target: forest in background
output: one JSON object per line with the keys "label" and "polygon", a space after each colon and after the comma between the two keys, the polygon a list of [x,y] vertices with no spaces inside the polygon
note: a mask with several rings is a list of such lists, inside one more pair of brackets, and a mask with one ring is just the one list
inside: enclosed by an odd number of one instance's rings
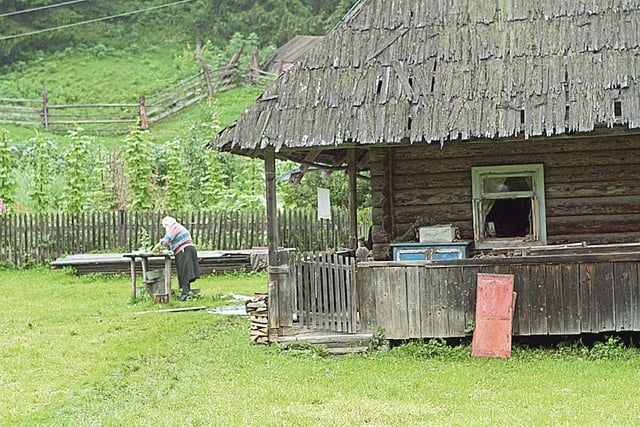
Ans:
{"label": "forest in background", "polygon": [[[0,69],[0,98],[38,97],[45,82],[50,97],[58,102],[129,102],[140,95],[159,91],[190,75],[200,66],[194,59],[196,43],[202,43],[202,54],[214,63],[226,64],[235,53],[242,51],[240,62],[247,63],[256,50],[265,58],[290,38],[298,34],[323,34],[334,26],[355,1],[314,2],[310,1],[230,1],[212,2],[195,0],[182,2],[137,1],[107,2],[78,1],[68,5],[51,7],[62,2],[38,1],[4,1],[0,13],[0,50],[3,59]],[[263,163],[259,161],[205,150],[203,146],[221,128],[228,125],[259,96],[264,86],[246,85],[217,95],[155,125],[149,131],[131,130],[128,135],[110,135],[76,129],[64,135],[10,125],[0,125],[0,197],[15,211],[40,212],[61,210],[70,212],[112,209],[135,210],[261,208],[264,204]],[[318,173],[311,173],[295,188],[282,179],[279,183],[279,203],[284,208],[315,207],[317,187],[330,188],[333,206],[345,205],[348,198],[344,174],[335,173],[325,179]],[[131,15],[7,40],[7,35],[32,32],[130,11],[163,6],[170,3],[176,4]],[[297,165],[279,161],[278,168],[283,175]],[[368,205],[364,188],[361,206]],[[33,10],[27,14],[11,12]]]}
{"label": "forest in background", "polygon": [[[170,41],[180,43],[207,42],[218,48],[226,46],[235,33],[245,34],[254,33],[260,41],[260,47],[270,46],[281,46],[296,35],[323,35],[330,31],[354,4],[355,0],[184,0],[119,0],[115,2],[83,0],[68,1],[60,0],[3,0],[0,7],[0,64],[6,65],[21,60],[28,60],[38,56],[40,51],[52,52],[70,47],[103,45],[115,49],[125,49],[133,45],[150,46]],[[90,24],[76,25],[82,22],[91,22]],[[32,34],[27,36],[15,36],[22,34]]]}

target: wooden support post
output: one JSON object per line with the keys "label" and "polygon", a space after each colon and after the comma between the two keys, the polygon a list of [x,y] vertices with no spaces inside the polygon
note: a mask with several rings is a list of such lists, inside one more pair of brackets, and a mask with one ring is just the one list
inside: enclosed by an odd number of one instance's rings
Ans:
{"label": "wooden support post", "polygon": [[48,92],[46,88],[46,82],[43,82],[43,90],[42,94],[43,102],[43,124],[45,129],[49,129],[49,124],[48,103]]}
{"label": "wooden support post", "polygon": [[249,71],[249,74],[251,78],[251,82],[255,84],[259,84],[259,66],[260,68],[259,61],[259,50],[256,50],[252,56],[252,60]]}
{"label": "wooden support post", "polygon": [[269,303],[268,306],[268,331],[269,337],[279,327],[278,311],[279,300],[278,300],[279,280],[281,276],[277,268],[278,264],[278,233],[277,210],[275,158],[275,150],[272,146],[265,149],[265,167],[267,222],[268,262],[267,270],[268,274]]}
{"label": "wooden support post", "polygon": [[204,60],[201,60],[201,65],[207,88],[207,91],[209,96],[213,96],[214,92],[213,86],[208,66]]}
{"label": "wooden support post", "polygon": [[279,243],[277,216],[276,177],[275,162],[275,151],[273,147],[269,147],[265,149],[265,168],[266,190],[267,231],[268,249],[268,265],[277,265],[277,251]]}
{"label": "wooden support post", "polygon": [[164,284],[165,292],[169,297],[170,299],[171,295],[171,272],[172,274],[171,267],[171,256],[169,255],[165,255],[164,262],[165,275],[164,280]]}
{"label": "wooden support post", "polygon": [[356,176],[357,172],[356,155],[355,148],[348,149],[348,168],[347,170],[348,174],[349,196],[349,242],[351,250],[357,248],[358,233],[357,214],[358,207],[357,204],[357,180]]}
{"label": "wooden support post", "polygon": [[135,299],[137,295],[136,275],[135,266],[135,257],[131,257],[130,260],[130,264],[131,284],[132,300],[136,300]]}
{"label": "wooden support post", "polygon": [[149,128],[149,126],[146,108],[146,99],[144,96],[140,96],[139,101],[139,124],[141,128],[145,130]]}

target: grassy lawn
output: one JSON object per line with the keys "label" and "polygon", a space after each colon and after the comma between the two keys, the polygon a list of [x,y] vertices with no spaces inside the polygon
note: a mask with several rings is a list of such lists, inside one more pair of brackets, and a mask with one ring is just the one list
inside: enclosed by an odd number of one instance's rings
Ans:
{"label": "grassy lawn", "polygon": [[450,425],[455,426],[640,425],[640,354],[612,343],[589,349],[574,346],[565,349],[531,350],[516,348],[510,361],[470,358],[470,347],[449,347],[420,343],[341,358],[323,355],[318,351],[305,353],[285,351],[277,346],[250,345],[247,317],[214,314],[206,310],[175,313],[155,312],[169,307],[226,305],[225,294],[249,295],[267,290],[265,275],[207,276],[196,283],[203,293],[197,300],[158,306],[147,300],[130,301],[129,277],[76,277],[68,271],[39,269],[22,271],[0,269],[0,285],[3,294],[0,326],[0,426],[65,426],[88,425],[113,426],[411,426]]}

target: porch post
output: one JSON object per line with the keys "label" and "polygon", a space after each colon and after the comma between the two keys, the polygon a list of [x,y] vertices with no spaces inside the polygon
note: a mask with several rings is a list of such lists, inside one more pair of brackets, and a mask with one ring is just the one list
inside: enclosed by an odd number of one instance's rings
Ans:
{"label": "porch post", "polygon": [[277,336],[277,331],[280,325],[279,310],[280,299],[279,297],[281,273],[278,264],[278,245],[277,201],[276,194],[275,167],[275,149],[272,147],[267,147],[264,152],[265,166],[267,225],[268,263],[267,269],[268,279],[268,317],[267,332],[269,338],[273,334]]}
{"label": "porch post", "polygon": [[278,264],[277,258],[277,254],[279,243],[277,217],[277,203],[276,192],[275,169],[275,151],[273,147],[269,147],[265,149],[265,169],[266,191],[267,231],[268,253],[268,266],[274,266]]}
{"label": "porch post", "polygon": [[269,338],[278,336],[281,328],[291,327],[293,323],[293,314],[291,308],[293,297],[291,293],[295,284],[289,278],[289,258],[287,253],[279,253],[278,222],[278,211],[276,195],[276,157],[274,148],[270,147],[265,150],[264,154],[267,206],[267,255],[268,259],[267,274],[269,285],[268,313],[269,319],[267,326],[267,331]]}
{"label": "porch post", "polygon": [[347,170],[348,174],[349,196],[349,246],[352,250],[357,248],[358,233],[357,214],[357,180],[356,175],[357,171],[356,158],[356,152],[354,148],[348,150],[347,162],[348,160],[348,168]]}

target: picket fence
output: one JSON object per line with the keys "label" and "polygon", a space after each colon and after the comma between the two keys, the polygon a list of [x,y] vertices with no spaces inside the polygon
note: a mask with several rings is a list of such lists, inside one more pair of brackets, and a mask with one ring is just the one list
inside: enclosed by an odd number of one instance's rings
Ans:
{"label": "picket fence", "polygon": [[[203,250],[238,250],[267,246],[267,223],[266,212],[262,210],[241,211],[133,212],[117,211],[70,213],[13,213],[0,215],[0,261],[19,266],[31,263],[42,263],[68,254],[129,252],[138,249],[146,234],[152,243],[158,241],[164,232],[161,223],[162,217],[168,214],[174,216],[190,230],[195,244]],[[316,210],[283,210],[279,212],[279,240],[281,246],[303,251],[318,251],[349,247],[349,222],[347,209],[333,208],[331,220],[318,220]]]}

